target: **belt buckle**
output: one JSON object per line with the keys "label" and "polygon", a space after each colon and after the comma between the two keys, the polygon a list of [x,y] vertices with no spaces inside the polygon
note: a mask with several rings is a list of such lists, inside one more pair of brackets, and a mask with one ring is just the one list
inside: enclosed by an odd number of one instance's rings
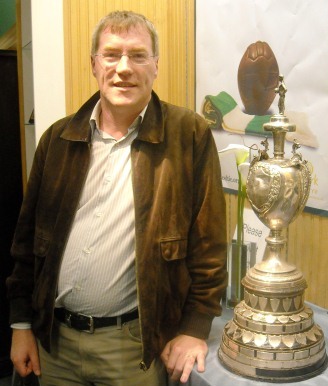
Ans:
{"label": "belt buckle", "polygon": [[89,319],[89,320],[88,324],[89,328],[88,330],[81,330],[84,332],[88,333],[93,334],[95,330],[94,324],[94,320],[92,316],[83,314],[78,314],[84,317]]}
{"label": "belt buckle", "polygon": [[72,328],[71,322],[71,318],[72,314],[70,313],[66,313],[65,311],[64,319],[65,317],[65,322],[68,327]]}

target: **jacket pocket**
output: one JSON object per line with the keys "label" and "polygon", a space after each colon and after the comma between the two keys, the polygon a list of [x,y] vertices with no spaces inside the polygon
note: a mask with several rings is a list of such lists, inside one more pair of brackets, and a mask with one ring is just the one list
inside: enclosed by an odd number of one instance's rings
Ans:
{"label": "jacket pocket", "polygon": [[178,325],[181,318],[183,308],[190,288],[191,280],[187,265],[187,239],[165,239],[160,242],[160,248],[162,257],[159,269],[159,290],[158,294],[159,322],[159,329],[175,329]]}
{"label": "jacket pocket", "polygon": [[49,291],[48,285],[50,281],[48,277],[45,272],[45,265],[46,259],[49,253],[50,246],[51,240],[44,237],[44,235],[39,233],[40,234],[35,234],[34,240],[33,251],[35,263],[34,268],[34,281],[35,281],[33,294],[32,295],[32,305],[33,309],[37,312],[45,307],[45,300]]}
{"label": "jacket pocket", "polygon": [[48,251],[50,244],[50,240],[38,235],[35,235],[34,240],[33,250],[33,254],[38,257],[45,257]]}
{"label": "jacket pocket", "polygon": [[164,260],[168,261],[172,261],[182,259],[186,257],[187,251],[187,239],[165,239],[167,240],[162,240],[160,243],[161,250],[161,254]]}
{"label": "jacket pocket", "polygon": [[38,280],[39,279],[42,272],[44,265],[46,255],[47,256],[49,249],[50,244],[50,240],[38,235],[35,235],[34,239],[33,252],[35,258],[34,275],[34,279],[37,286]]}

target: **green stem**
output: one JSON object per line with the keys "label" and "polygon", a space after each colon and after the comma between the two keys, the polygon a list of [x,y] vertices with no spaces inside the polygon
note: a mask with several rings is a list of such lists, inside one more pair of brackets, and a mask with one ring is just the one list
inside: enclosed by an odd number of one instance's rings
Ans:
{"label": "green stem", "polygon": [[242,250],[244,242],[243,219],[244,206],[246,194],[246,187],[243,187],[240,172],[238,171],[238,190],[237,213],[237,238],[236,242],[237,252],[236,260],[237,268],[237,293],[236,293],[238,301],[242,300],[241,299],[241,282],[242,276],[241,278],[242,272]]}

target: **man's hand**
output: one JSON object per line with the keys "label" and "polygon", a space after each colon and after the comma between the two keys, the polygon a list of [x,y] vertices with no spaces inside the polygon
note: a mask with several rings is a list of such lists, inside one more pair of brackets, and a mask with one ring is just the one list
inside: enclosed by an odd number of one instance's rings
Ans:
{"label": "man's hand", "polygon": [[180,377],[180,383],[186,383],[196,361],[197,363],[197,372],[205,372],[205,360],[208,350],[207,344],[204,340],[185,335],[180,335],[167,343],[161,355],[161,357],[172,380],[178,381]]}
{"label": "man's hand", "polygon": [[12,338],[11,355],[11,359],[13,363],[16,370],[21,377],[25,377],[32,372],[37,376],[41,375],[40,369],[40,365],[39,361],[38,350],[36,340],[33,333],[31,329],[13,329]]}

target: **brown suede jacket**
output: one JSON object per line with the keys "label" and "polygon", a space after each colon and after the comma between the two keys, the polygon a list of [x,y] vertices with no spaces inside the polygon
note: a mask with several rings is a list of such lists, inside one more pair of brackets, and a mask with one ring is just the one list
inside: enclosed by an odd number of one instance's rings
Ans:
{"label": "brown suede jacket", "polygon": [[[221,314],[220,301],[226,285],[226,228],[225,203],[222,188],[219,161],[213,137],[203,118],[191,111],[162,102],[153,92],[152,97],[136,138],[131,147],[132,174],[135,204],[136,270],[143,350],[142,367],[148,369],[154,357],[159,355],[167,341],[180,333],[204,339],[208,337],[213,317]],[[13,273],[7,282],[11,308],[11,322],[31,322],[33,330],[46,350],[50,351],[50,342],[57,285],[62,256],[70,231],[83,185],[87,175],[90,158],[91,131],[89,121],[92,110],[99,98],[98,92],[86,102],[76,114],[56,122],[43,134],[37,149],[12,246],[12,254],[16,262]]]}

